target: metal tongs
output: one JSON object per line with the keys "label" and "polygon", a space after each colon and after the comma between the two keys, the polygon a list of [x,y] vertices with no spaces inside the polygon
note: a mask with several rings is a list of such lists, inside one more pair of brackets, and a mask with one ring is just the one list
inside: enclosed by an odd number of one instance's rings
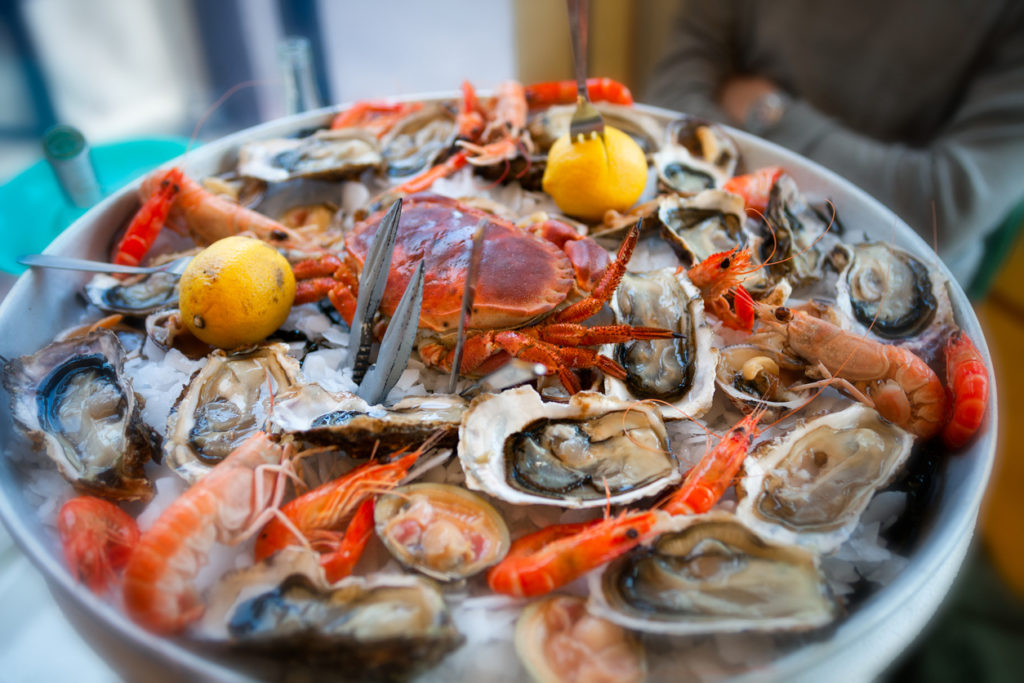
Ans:
{"label": "metal tongs", "polygon": [[588,8],[589,0],[567,0],[577,87],[577,106],[570,122],[570,141],[581,142],[595,136],[600,138],[604,145],[604,122],[601,115],[590,101],[586,86],[587,58]]}
{"label": "metal tongs", "polygon": [[351,330],[352,340],[358,340],[355,346],[351,346],[344,366],[352,369],[353,380],[358,383],[357,395],[371,404],[378,404],[384,400],[407,366],[417,334],[424,284],[424,265],[422,261],[418,264],[392,317],[379,347],[376,361],[371,367],[370,360],[372,345],[372,323],[383,296],[390,269],[401,211],[402,200],[398,199],[392,206],[380,224],[367,255],[359,281],[359,293]]}

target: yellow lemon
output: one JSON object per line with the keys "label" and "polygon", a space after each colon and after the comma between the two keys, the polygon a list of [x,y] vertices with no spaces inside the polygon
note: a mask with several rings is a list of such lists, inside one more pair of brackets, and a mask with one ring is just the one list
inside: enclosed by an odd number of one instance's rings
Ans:
{"label": "yellow lemon", "polygon": [[567,214],[586,220],[598,221],[608,209],[624,211],[635,203],[642,193],[647,179],[647,163],[644,153],[637,143],[625,133],[606,125],[604,135],[604,143],[598,138],[570,141],[568,134],[559,138],[550,149],[542,182],[543,190],[550,195],[561,210]]}
{"label": "yellow lemon", "polygon": [[254,238],[233,236],[219,240],[198,254],[188,265],[180,280],[179,305],[183,323],[199,339],[214,346],[227,349],[258,343],[277,329],[287,317],[295,297],[296,285],[292,270],[286,259],[273,248]]}

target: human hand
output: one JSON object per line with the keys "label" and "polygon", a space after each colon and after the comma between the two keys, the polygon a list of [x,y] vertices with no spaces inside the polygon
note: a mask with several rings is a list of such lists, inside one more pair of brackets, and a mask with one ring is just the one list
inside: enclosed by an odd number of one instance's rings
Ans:
{"label": "human hand", "polygon": [[730,118],[734,124],[741,125],[746,122],[752,106],[758,99],[767,94],[779,92],[779,88],[772,80],[759,76],[744,76],[736,75],[726,79],[721,88],[718,95],[718,103],[720,107]]}

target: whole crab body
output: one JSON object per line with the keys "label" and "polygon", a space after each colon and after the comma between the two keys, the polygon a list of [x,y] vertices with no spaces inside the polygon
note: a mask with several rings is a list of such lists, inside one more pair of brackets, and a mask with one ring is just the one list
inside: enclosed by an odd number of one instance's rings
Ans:
{"label": "whole crab body", "polygon": [[[626,253],[613,262],[605,250],[564,223],[548,219],[522,229],[494,214],[441,196],[423,195],[405,199],[389,274],[380,309],[385,321],[394,311],[420,260],[424,262],[426,274],[420,320],[419,352],[426,364],[450,371],[474,233],[483,226],[483,245],[460,373],[473,375],[488,373],[512,356],[539,363],[558,375],[571,392],[579,389],[578,383],[570,368],[595,367],[614,374],[622,372],[616,363],[584,347],[639,338],[662,338],[671,335],[668,331],[620,326],[585,327],[578,324],[598,311],[617,284],[630,254]],[[294,265],[300,283],[296,301],[302,303],[328,296],[344,318],[350,323],[355,310],[357,277],[384,212],[379,212],[356,226],[346,237],[344,259],[329,255]]]}

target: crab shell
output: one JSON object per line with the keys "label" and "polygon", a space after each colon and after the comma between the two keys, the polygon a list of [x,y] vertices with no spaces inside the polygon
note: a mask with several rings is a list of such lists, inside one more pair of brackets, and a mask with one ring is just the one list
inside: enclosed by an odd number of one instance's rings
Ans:
{"label": "crab shell", "polygon": [[[713,334],[705,319],[704,304],[699,292],[682,270],[667,268],[648,273],[636,274],[627,273],[610,303],[618,323],[662,327],[688,335],[686,339],[629,342],[633,349],[669,349],[672,345],[686,342],[691,345],[693,369],[690,376],[689,387],[683,394],[670,399],[663,396],[637,395],[631,386],[636,386],[629,376],[626,382],[605,375],[604,392],[610,397],[625,401],[635,401],[650,398],[665,400],[657,406],[663,417],[667,420],[701,416],[710,408],[714,397],[716,369],[719,351],[713,347]],[[624,315],[624,300],[631,295],[630,278],[646,278],[657,277],[663,281],[663,285],[650,309],[657,317],[636,317],[640,314]],[[664,354],[651,351],[652,367],[636,372],[630,363],[626,370],[641,379],[648,378],[665,366]],[[601,352],[622,363],[618,350],[622,345],[605,345]]]}
{"label": "crab shell", "polygon": [[[484,228],[484,241],[469,328],[496,329],[522,326],[550,312],[570,296],[577,282],[594,283],[608,261],[607,252],[587,240],[568,242],[565,252],[553,243],[530,235],[503,218],[445,197],[422,195],[404,200],[389,277],[381,303],[381,311],[389,317],[394,312],[418,263],[423,260],[426,272],[419,326],[437,332],[453,332],[457,329],[475,230],[482,221]],[[356,226],[345,240],[347,252],[361,267],[383,215],[383,210]],[[570,258],[567,252],[579,254]]]}
{"label": "crab shell", "polygon": [[762,536],[780,543],[795,544],[817,553],[828,553],[836,549],[851,535],[874,494],[897,475],[910,455],[914,436],[881,417],[875,410],[860,404],[854,404],[843,410],[805,421],[779,438],[760,444],[744,462],[742,476],[736,487],[740,500],[735,514]]}
{"label": "crab shell", "polygon": [[509,466],[506,462],[506,445],[508,441],[536,422],[543,420],[573,422],[599,417],[614,411],[621,411],[644,417],[651,430],[658,435],[663,449],[668,449],[667,435],[660,414],[648,405],[636,402],[623,402],[595,392],[581,392],[573,395],[567,404],[545,402],[533,388],[524,386],[497,394],[483,395],[474,399],[464,417],[459,433],[458,455],[470,489],[483,491],[504,501],[519,505],[535,504],[572,508],[586,508],[625,504],[654,495],[681,480],[676,460],[669,450],[665,455],[669,464],[665,475],[622,492],[585,498],[548,496],[530,492],[509,482]]}

